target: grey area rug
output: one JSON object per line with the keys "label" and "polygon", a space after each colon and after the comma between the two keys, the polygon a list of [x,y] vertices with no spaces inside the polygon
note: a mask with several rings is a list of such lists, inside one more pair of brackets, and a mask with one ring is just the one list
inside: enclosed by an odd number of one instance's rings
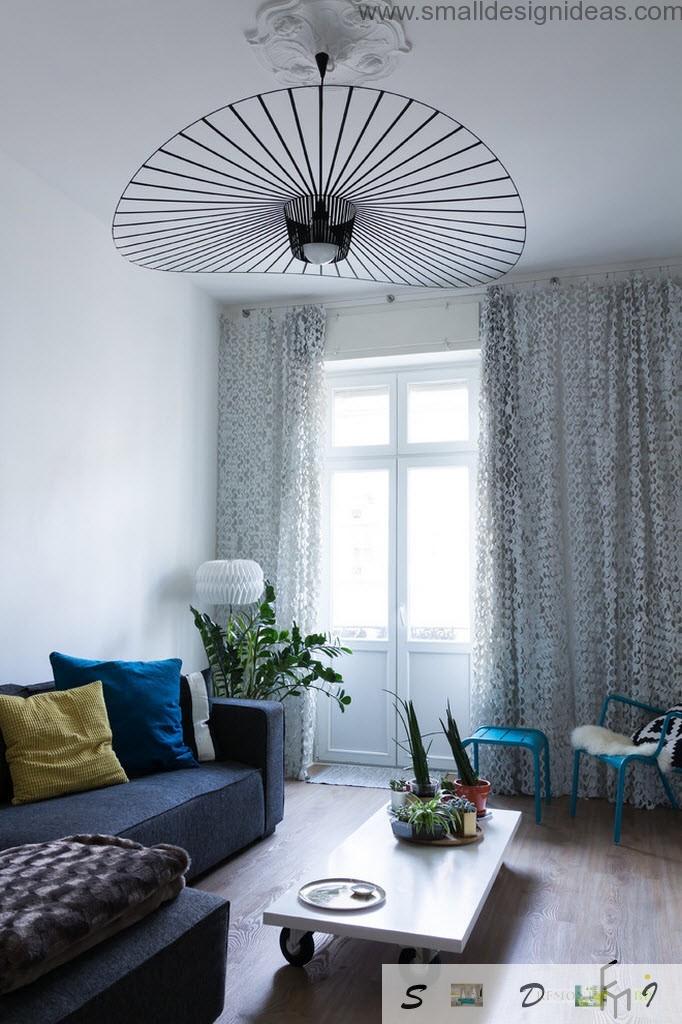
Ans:
{"label": "grey area rug", "polygon": [[[331,764],[329,765],[315,765],[311,768],[308,782],[315,784],[387,789],[392,778],[409,776],[409,772],[396,768],[342,764]],[[444,773],[432,772],[434,776],[439,776]]]}

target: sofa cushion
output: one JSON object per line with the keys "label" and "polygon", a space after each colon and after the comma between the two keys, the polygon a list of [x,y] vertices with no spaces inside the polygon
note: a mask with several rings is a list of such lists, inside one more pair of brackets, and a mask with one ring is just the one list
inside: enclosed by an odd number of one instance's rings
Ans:
{"label": "sofa cushion", "polygon": [[41,803],[0,807],[0,849],[82,833],[121,835],[149,846],[164,842],[186,849],[191,859],[189,877],[194,877],[229,855],[263,835],[265,824],[263,783],[259,770],[233,762],[211,762],[190,771],[164,772],[132,780],[127,785],[55,798]]}
{"label": "sofa cushion", "polygon": [[198,762],[213,761],[217,758],[209,724],[210,712],[210,700],[212,693],[210,684],[205,673],[195,672],[180,676],[180,703],[184,740]]}
{"label": "sofa cushion", "polygon": [[180,671],[182,663],[178,658],[147,662],[131,661],[93,661],[51,652],[50,657],[57,690],[66,690],[101,680],[113,738],[113,748],[128,775],[165,770],[194,767],[196,763],[191,751],[184,742],[180,706]]}
{"label": "sofa cushion", "polygon": [[[36,694],[54,690],[54,682],[47,682],[28,685],[16,684],[8,684],[0,685],[0,695],[17,696],[27,697]],[[6,749],[4,738],[0,729],[0,805],[10,800],[12,793],[11,777],[5,755]]]}
{"label": "sofa cushion", "polygon": [[[196,758],[197,753],[195,741],[192,708],[189,687],[186,676],[181,676],[180,704],[182,717],[183,739]],[[0,694],[4,694],[25,697],[55,689],[54,680],[30,685],[14,684],[8,684],[0,685]],[[5,743],[0,730],[0,805],[10,800],[12,793],[11,779],[5,756]],[[206,681],[209,698],[211,694],[210,674],[207,669],[203,674]]]}
{"label": "sofa cushion", "polygon": [[14,804],[28,803],[77,791],[82,791],[128,782],[127,777],[112,749],[112,736],[103,697],[101,681],[67,692],[48,692],[25,697],[0,694],[0,724],[7,746],[6,754],[12,778]]}

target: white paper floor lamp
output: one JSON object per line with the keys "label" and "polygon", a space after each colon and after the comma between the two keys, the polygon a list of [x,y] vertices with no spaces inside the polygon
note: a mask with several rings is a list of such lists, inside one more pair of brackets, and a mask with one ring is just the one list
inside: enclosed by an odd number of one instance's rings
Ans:
{"label": "white paper floor lamp", "polygon": [[255,603],[261,598],[264,588],[264,576],[262,568],[255,561],[242,559],[206,561],[197,569],[195,580],[195,587],[197,595],[205,604],[216,605],[243,606]]}

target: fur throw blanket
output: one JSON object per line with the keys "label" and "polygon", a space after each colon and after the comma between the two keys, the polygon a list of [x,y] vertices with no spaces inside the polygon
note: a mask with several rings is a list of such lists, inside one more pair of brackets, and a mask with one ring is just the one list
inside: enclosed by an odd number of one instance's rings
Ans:
{"label": "fur throw blanket", "polygon": [[[656,752],[661,735],[665,716],[660,716],[638,730],[631,736],[617,733],[600,726],[582,726],[574,729],[571,738],[572,746],[576,749],[582,749],[593,755],[650,755]],[[682,769],[682,716],[670,719],[666,740],[658,758],[661,770],[667,773]],[[668,710],[682,712],[682,705],[677,705]]]}
{"label": "fur throw blanket", "polygon": [[188,853],[178,847],[163,845],[148,848],[130,840],[114,836],[80,835],[48,842],[18,846],[0,852],[0,993],[9,992],[30,982],[147,915],[163,902],[176,896],[184,885],[184,875],[189,865]]}

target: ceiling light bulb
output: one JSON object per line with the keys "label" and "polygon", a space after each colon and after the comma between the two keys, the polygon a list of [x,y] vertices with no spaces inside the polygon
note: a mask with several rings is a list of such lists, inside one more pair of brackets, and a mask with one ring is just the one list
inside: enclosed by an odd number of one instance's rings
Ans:
{"label": "ceiling light bulb", "polygon": [[308,263],[319,265],[323,265],[334,261],[337,257],[339,253],[339,246],[332,243],[320,242],[310,242],[303,245],[303,254]]}

